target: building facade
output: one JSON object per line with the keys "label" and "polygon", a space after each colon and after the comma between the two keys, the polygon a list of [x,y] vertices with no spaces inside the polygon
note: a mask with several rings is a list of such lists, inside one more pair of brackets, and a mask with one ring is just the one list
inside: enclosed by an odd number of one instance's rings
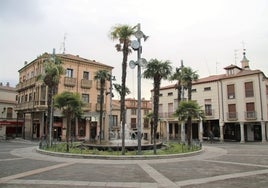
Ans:
{"label": "building facade", "polygon": [[16,93],[16,88],[10,86],[7,82],[5,86],[1,81],[0,86],[0,135],[0,139],[4,139],[17,137],[21,137],[22,135],[22,126],[24,121],[22,116],[16,116],[18,115],[15,111],[16,101],[17,91]]}
{"label": "building facade", "polygon": [[[100,128],[99,122],[100,112],[100,85],[98,81],[94,80],[95,73],[100,70],[107,70],[112,76],[112,71],[113,67],[97,62],[94,60],[90,60],[69,54],[55,54],[60,59],[65,70],[65,75],[61,76],[59,84],[57,88],[57,93],[61,93],[64,91],[79,93],[84,104],[83,111],[83,117],[72,122],[71,134],[74,139],[83,140],[95,140],[101,135],[104,139],[108,139],[108,115],[110,99],[108,95],[104,97],[103,131],[102,133],[99,132]],[[44,63],[53,55],[45,53],[29,63],[25,63],[24,67],[19,70],[19,84],[17,84],[16,89],[18,93],[16,109],[17,113],[23,115],[24,119],[24,128],[23,132],[26,139],[39,139],[43,136],[48,134],[47,115],[47,88],[41,79],[37,79],[39,75],[44,73]],[[64,140],[66,135],[66,119],[58,109],[54,109],[53,130],[53,139]],[[106,83],[105,90],[109,89],[109,79]]]}
{"label": "building facade", "polygon": [[[242,143],[246,141],[257,141],[266,142],[268,133],[268,79],[261,70],[251,70],[249,67],[249,62],[244,52],[240,67],[233,65],[225,67],[226,74],[216,75],[198,79],[196,82],[193,82],[192,91],[192,100],[195,100],[201,106],[204,111],[205,116],[205,120],[193,120],[192,138],[195,139],[202,140],[208,137],[208,132],[212,131],[215,137],[222,141],[229,140],[239,141]],[[178,105],[177,98],[177,91],[174,85],[163,87],[161,89],[159,108],[159,117],[165,122],[166,130],[166,138],[178,139],[184,142],[185,140],[185,131],[188,127],[183,122],[179,122],[173,115]]]}
{"label": "building facade", "polygon": [[[126,124],[125,129],[126,129],[126,133],[125,138],[133,139],[137,139],[138,127],[138,121],[137,117],[138,113],[138,100],[133,98],[127,98],[125,101]],[[150,113],[152,108],[151,101],[149,100],[142,99],[141,102],[141,130],[142,136],[144,140],[150,140],[151,138],[151,134],[150,129],[151,131],[150,124],[150,118],[147,117],[149,113]],[[117,138],[121,136],[121,122],[119,122],[120,118],[120,101],[118,100],[113,100],[113,122],[112,131],[115,132],[116,137],[117,135]]]}

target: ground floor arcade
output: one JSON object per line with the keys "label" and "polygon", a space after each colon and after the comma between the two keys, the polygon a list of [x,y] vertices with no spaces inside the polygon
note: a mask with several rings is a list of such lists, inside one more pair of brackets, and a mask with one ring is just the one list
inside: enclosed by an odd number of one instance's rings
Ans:
{"label": "ground floor arcade", "polygon": [[[219,120],[207,120],[200,122],[194,122],[193,120],[192,127],[192,139],[202,141],[208,139],[210,130],[213,134],[215,139],[221,141],[237,141],[242,143],[247,142],[255,141],[266,142],[268,138],[268,122],[233,122],[219,123]],[[165,121],[164,123],[160,123],[158,130],[158,133],[163,140],[178,140],[182,142],[185,142],[187,130],[187,124],[183,123],[181,124],[177,122],[173,121]]]}

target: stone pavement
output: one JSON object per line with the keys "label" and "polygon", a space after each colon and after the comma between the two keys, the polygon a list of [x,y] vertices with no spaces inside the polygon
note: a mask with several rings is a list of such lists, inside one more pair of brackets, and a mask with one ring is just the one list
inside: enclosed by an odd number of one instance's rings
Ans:
{"label": "stone pavement", "polygon": [[268,187],[268,143],[248,143],[244,144],[236,143],[217,143],[204,145],[205,152],[198,155],[179,158],[156,159],[148,160],[113,160],[91,159],[67,158],[43,155],[36,152],[36,144],[26,143],[0,142],[0,187],[15,188],[15,187],[24,188],[30,188],[39,187],[44,188],[48,187],[52,188],[61,187],[77,187],[81,188],[88,187],[142,187],[146,188],[167,187],[176,187],[189,188],[198,187],[202,188],[217,187],[223,188],[236,187]]}

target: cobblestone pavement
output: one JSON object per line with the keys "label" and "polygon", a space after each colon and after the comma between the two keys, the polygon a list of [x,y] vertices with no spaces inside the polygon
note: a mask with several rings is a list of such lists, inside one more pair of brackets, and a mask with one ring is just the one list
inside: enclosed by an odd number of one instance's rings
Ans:
{"label": "cobblestone pavement", "polygon": [[224,143],[204,144],[205,151],[198,155],[179,158],[144,160],[112,160],[90,159],[67,158],[43,155],[36,152],[37,143],[28,142],[0,141],[0,187],[15,188],[17,187],[22,188],[63,188],[76,187],[80,188],[89,187],[115,187],[119,188],[128,187],[140,187],[149,188],[164,187],[171,188],[175,187],[190,188],[212,188],[242,187],[245,188],[251,187],[268,188],[268,143],[247,143],[243,144],[237,143]]}

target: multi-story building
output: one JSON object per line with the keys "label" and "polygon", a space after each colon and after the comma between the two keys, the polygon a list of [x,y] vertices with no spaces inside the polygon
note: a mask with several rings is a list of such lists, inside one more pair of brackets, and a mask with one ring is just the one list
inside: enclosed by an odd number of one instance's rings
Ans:
{"label": "multi-story building", "polygon": [[[192,138],[202,140],[203,138],[208,136],[208,131],[211,130],[221,141],[228,140],[234,140],[242,142],[249,141],[260,141],[264,142],[267,140],[268,130],[268,79],[261,70],[251,70],[249,66],[249,62],[244,53],[240,68],[236,65],[225,66],[226,74],[215,75],[199,79],[195,82],[193,82],[192,91],[192,100],[197,101],[204,111],[206,119],[202,120],[194,120],[193,123]],[[177,91],[174,84],[161,88],[159,108],[159,114],[161,118],[167,125],[166,137],[177,139],[184,141],[185,137],[185,130],[187,126],[184,127],[184,123],[179,122],[173,115],[178,105],[177,98]],[[186,100],[187,96],[183,99]]]}
{"label": "multi-story building", "polygon": [[[138,100],[133,98],[127,98],[126,100],[125,98],[126,121],[126,125],[125,129],[128,130],[129,135],[125,136],[127,137],[130,136],[130,138],[134,139],[136,138],[137,140],[138,122],[137,116],[138,114]],[[152,107],[151,102],[150,100],[141,99],[141,132],[143,135],[143,139],[145,140],[149,140],[151,135],[150,131],[151,129],[149,125],[150,120],[147,116],[151,111]],[[113,122],[112,131],[116,132],[117,133],[115,134],[120,136],[121,126],[120,122],[118,122],[120,114],[120,101],[118,100],[113,100]]]}
{"label": "multi-story building", "polygon": [[17,91],[16,93],[16,88],[10,86],[9,82],[5,85],[2,84],[2,81],[0,84],[0,139],[6,139],[10,137],[16,137],[21,136],[22,131],[23,117],[19,117],[15,111],[16,101]]}
{"label": "multi-story building", "polygon": [[[84,113],[82,119],[76,119],[72,124],[72,134],[76,139],[91,140],[97,139],[99,135],[100,125],[99,126],[100,108],[100,85],[98,81],[94,79],[95,73],[100,70],[107,70],[112,76],[112,71],[113,67],[95,61],[82,58],[81,57],[68,54],[55,54],[60,59],[65,70],[66,74],[62,75],[57,89],[57,93],[61,93],[65,91],[75,92],[80,94],[81,98],[85,105],[83,108]],[[23,132],[28,139],[38,139],[42,136],[48,134],[47,125],[47,89],[42,80],[36,78],[40,75],[44,73],[44,62],[49,58],[51,58],[51,54],[45,53],[29,63],[25,62],[24,67],[19,70],[19,83],[16,87],[18,93],[16,110],[19,114],[23,114],[25,120]],[[54,111],[53,128],[53,134],[55,139],[65,139],[66,133],[66,118],[64,118],[59,110],[55,109]],[[101,134],[104,139],[108,139],[108,114],[110,107],[110,100],[109,96],[105,95],[104,100],[103,131]],[[106,83],[105,90],[109,89],[109,80]]]}

